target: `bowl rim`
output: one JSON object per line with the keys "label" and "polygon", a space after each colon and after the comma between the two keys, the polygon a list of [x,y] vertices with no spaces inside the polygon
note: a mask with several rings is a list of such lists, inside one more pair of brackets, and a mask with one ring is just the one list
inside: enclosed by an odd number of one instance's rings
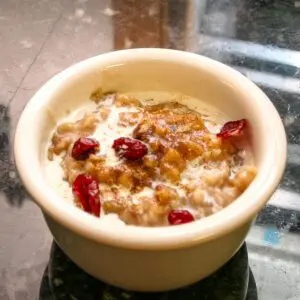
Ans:
{"label": "bowl rim", "polygon": [[[286,160],[286,135],[281,119],[275,107],[265,94],[252,82],[237,71],[219,62],[197,54],[176,50],[153,48],[140,48],[138,49],[120,50],[99,55],[80,62],[64,70],[49,80],[30,100],[22,113],[17,126],[14,141],[14,152],[16,165],[21,178],[26,188],[43,212],[62,225],[82,236],[100,243],[122,248],[155,250],[183,248],[188,247],[214,239],[227,234],[251,221],[271,196],[275,190],[284,172]],[[104,225],[96,218],[67,203],[50,188],[37,169],[38,157],[30,156],[34,145],[34,116],[51,98],[52,92],[63,86],[71,76],[92,68],[108,61],[114,62],[130,60],[141,60],[158,59],[170,62],[183,61],[186,65],[199,66],[199,68],[208,67],[210,72],[218,78],[224,78],[228,81],[236,84],[240,90],[249,91],[249,96],[254,104],[263,112],[268,112],[268,121],[264,124],[271,133],[263,138],[269,139],[270,150],[257,177],[242,195],[230,205],[212,216],[190,223],[178,226],[157,227],[121,226],[117,228],[110,228]]]}

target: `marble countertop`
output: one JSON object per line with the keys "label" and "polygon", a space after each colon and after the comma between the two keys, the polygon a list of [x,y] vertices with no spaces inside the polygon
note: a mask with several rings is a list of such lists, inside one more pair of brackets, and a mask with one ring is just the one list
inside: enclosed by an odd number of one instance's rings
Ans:
{"label": "marble countertop", "polygon": [[[1,44],[0,67],[0,294],[0,300],[67,299],[146,299],[273,300],[300,300],[300,89],[300,18],[299,1],[286,0],[79,0],[0,0],[0,38]],[[16,172],[12,150],[12,139],[20,113],[29,99],[45,81],[58,72],[74,63],[91,56],[113,50],[135,47],[160,47],[178,49],[205,55],[225,63],[240,71],[262,88],[277,108],[285,125],[288,141],[288,158],[286,171],[280,186],[266,208],[260,213],[247,238],[247,242],[230,262],[215,274],[194,286],[164,294],[138,294],[125,292],[96,281],[75,266],[53,242],[40,211],[27,195]],[[212,286],[217,286],[217,292],[212,292]]]}

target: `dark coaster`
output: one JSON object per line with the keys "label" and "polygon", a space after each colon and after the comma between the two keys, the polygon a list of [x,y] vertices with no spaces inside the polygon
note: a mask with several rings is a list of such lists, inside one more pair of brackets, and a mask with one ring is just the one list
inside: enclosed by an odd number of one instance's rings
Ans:
{"label": "dark coaster", "polygon": [[211,276],[199,282],[184,288],[162,293],[141,293],[126,291],[106,284],[93,278],[75,265],[63,252],[55,243],[53,243],[48,266],[45,271],[41,285],[40,292],[40,300],[60,300],[64,299],[77,300],[197,300],[257,300],[257,293],[255,281],[252,273],[248,265],[248,258],[246,245],[245,243],[232,259],[224,266]]}

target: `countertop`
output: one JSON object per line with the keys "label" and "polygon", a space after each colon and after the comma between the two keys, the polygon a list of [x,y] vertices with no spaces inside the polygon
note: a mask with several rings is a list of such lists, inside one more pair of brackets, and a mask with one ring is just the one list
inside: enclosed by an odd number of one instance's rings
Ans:
{"label": "countertop", "polygon": [[[0,65],[0,300],[67,299],[145,299],[294,300],[300,299],[300,101],[300,1],[280,0],[138,0],[0,0],[0,40],[1,44]],[[211,57],[235,68],[261,87],[270,98],[279,111],[286,129],[288,141],[288,159],[284,178],[272,199],[258,217],[249,234],[246,243],[229,263],[212,276],[191,287],[162,294],[140,294],[125,292],[101,283],[77,268],[53,242],[39,209],[25,192],[16,172],[12,150],[13,136],[20,113],[29,99],[47,79],[67,67],[83,59],[113,50],[136,47],[158,47],[178,49],[193,52]]]}

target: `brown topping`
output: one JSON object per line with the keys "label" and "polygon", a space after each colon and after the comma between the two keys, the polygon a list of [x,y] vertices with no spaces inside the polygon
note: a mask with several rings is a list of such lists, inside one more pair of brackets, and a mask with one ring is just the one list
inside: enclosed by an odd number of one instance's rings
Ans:
{"label": "brown topping", "polygon": [[[66,180],[73,186],[79,206],[96,215],[100,209],[100,193],[103,200],[101,205],[105,213],[116,213],[127,224],[150,226],[157,226],[181,224],[205,217],[218,211],[232,202],[246,189],[255,176],[257,170],[251,166],[243,166],[244,162],[236,160],[238,149],[234,146],[232,137],[240,136],[244,130],[243,120],[226,123],[218,135],[212,134],[206,129],[201,115],[180,104],[174,102],[144,107],[139,100],[129,96],[114,94],[104,94],[99,89],[91,96],[99,105],[93,113],[86,113],[82,119],[73,123],[69,122],[59,125],[52,138],[52,143],[48,153],[50,160],[55,155],[62,154],[62,167],[64,171]],[[121,107],[134,107],[135,111],[123,112],[119,113],[118,126],[135,126],[132,137],[121,137],[115,140],[112,146],[118,155],[122,158],[116,166],[106,166],[106,155],[96,155],[97,143],[92,144],[92,148],[88,143],[78,145],[72,158],[72,147],[77,140],[85,140],[95,131],[97,124],[108,118],[111,111],[111,104]],[[188,162],[197,158],[203,170],[196,169],[195,175],[190,172],[182,176]],[[152,188],[158,181],[163,183],[155,187],[153,196],[135,196],[146,187]],[[170,182],[186,191],[185,197],[180,197],[176,189],[170,187]],[[193,206],[193,214],[182,208],[189,204]],[[96,191],[94,198],[85,191],[86,185],[89,191]],[[94,190],[95,182],[99,183],[101,188]],[[85,178],[77,177],[84,174]],[[126,196],[122,190],[124,186]]]}
{"label": "brown topping", "polygon": [[143,157],[143,163],[145,167],[152,168],[156,168],[158,165],[158,160],[156,156],[154,155],[147,155]]}
{"label": "brown topping", "polygon": [[120,126],[124,126],[124,127],[128,126],[132,126],[136,125],[139,119],[140,115],[140,113],[136,112],[121,112],[119,115],[119,120],[118,125]]}
{"label": "brown topping", "polygon": [[116,96],[115,105],[118,107],[127,106],[131,106],[142,107],[142,105],[140,101],[135,98],[126,95],[122,95],[118,94]]}

